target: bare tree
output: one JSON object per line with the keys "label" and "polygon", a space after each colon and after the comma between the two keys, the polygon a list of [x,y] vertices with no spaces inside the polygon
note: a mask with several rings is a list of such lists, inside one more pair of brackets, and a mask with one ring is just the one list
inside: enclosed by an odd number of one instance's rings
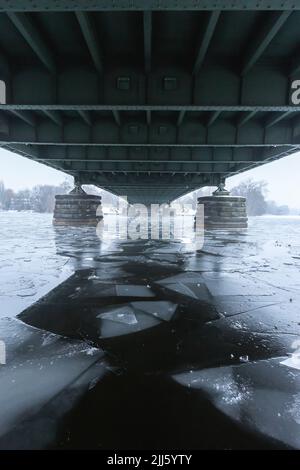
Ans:
{"label": "bare tree", "polygon": [[264,215],[267,211],[267,203],[265,197],[267,193],[267,183],[264,181],[255,181],[251,179],[247,179],[235,187],[231,189],[231,194],[237,196],[241,196],[246,197],[247,209],[249,215]]}

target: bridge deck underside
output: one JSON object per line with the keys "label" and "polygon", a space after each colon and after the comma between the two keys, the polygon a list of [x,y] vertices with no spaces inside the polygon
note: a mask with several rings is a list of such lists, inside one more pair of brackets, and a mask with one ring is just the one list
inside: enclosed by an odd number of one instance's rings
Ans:
{"label": "bridge deck underside", "polygon": [[199,187],[218,184],[222,179],[297,151],[300,146],[300,107],[292,101],[293,83],[300,78],[300,10],[288,2],[232,2],[232,8],[217,2],[174,2],[166,0],[159,3],[141,1],[139,9],[133,1],[54,2],[0,1],[0,93],[0,146],[75,176],[81,183],[94,184],[120,195],[127,195],[131,202],[166,202]]}

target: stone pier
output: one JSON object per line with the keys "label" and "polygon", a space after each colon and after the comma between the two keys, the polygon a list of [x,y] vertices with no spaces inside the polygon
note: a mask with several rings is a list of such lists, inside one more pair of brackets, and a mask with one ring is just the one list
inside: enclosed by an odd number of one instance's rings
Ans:
{"label": "stone pier", "polygon": [[245,229],[248,225],[247,220],[248,222],[246,207],[246,198],[239,196],[230,196],[230,193],[225,188],[223,183],[213,194],[212,196],[198,197],[198,204],[204,204],[204,228],[209,230],[214,229]]}
{"label": "stone pier", "polygon": [[54,213],[53,224],[57,226],[96,226],[103,217],[101,206],[101,196],[90,195],[85,192],[78,183],[73,190],[68,195],[57,195]]}

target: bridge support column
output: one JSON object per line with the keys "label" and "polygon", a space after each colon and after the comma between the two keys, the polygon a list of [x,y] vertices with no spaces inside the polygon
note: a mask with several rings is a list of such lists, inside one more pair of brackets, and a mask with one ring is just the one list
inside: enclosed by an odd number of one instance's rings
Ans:
{"label": "bridge support column", "polygon": [[230,196],[230,192],[225,189],[225,184],[221,183],[216,191],[214,191],[212,196],[200,197],[198,199],[198,204],[204,204],[204,228],[209,230],[214,229],[242,229],[247,228],[248,224],[247,225],[246,199],[245,197],[235,196]]}
{"label": "bridge support column", "polygon": [[68,195],[57,195],[54,213],[53,224],[59,226],[96,226],[101,219],[103,218],[101,206],[101,196],[89,195],[84,191],[79,183],[75,183],[75,187]]}

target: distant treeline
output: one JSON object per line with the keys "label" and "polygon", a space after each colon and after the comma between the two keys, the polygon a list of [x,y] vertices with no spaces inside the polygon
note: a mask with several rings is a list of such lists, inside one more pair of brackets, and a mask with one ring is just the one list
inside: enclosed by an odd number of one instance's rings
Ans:
{"label": "distant treeline", "polygon": [[[43,185],[35,186],[34,188],[22,190],[15,192],[13,190],[5,188],[3,182],[0,182],[0,209],[7,210],[19,210],[17,211],[30,210],[42,213],[49,212],[53,212],[55,203],[55,195],[69,193],[73,186],[71,181],[67,179],[60,186]],[[246,197],[248,215],[261,215],[265,214],[282,215],[286,215],[290,213],[290,208],[286,205],[277,205],[274,201],[270,201],[266,199],[268,191],[266,182],[262,181],[254,181],[250,179],[241,183],[231,190],[231,194]],[[118,201],[117,197],[108,192],[92,186],[86,186],[87,193],[101,195],[102,199],[102,204],[105,206],[109,205],[113,207],[117,207]],[[194,209],[196,209],[197,201],[198,197],[211,194],[213,188],[204,188],[189,194],[179,199],[182,204],[188,204]]]}
{"label": "distant treeline", "polygon": [[[13,210],[22,211],[29,210],[41,213],[53,212],[55,204],[55,195],[62,194],[67,194],[73,187],[72,182],[67,179],[59,186],[47,185],[40,185],[36,186],[31,189],[27,189],[16,191],[5,187],[4,183],[0,181],[0,209],[5,210]],[[102,195],[102,202],[105,204],[109,204],[116,205],[117,197],[107,192],[94,187],[87,187],[87,192],[90,193]]]}
{"label": "distant treeline", "polygon": [[[247,203],[247,211],[248,215],[253,216],[268,214],[273,215],[286,215],[290,213],[290,208],[286,205],[279,205],[272,201],[267,200],[268,189],[266,181],[255,181],[249,178],[230,190],[230,194],[233,195],[246,197]],[[180,202],[187,204],[191,204],[194,209],[196,209],[197,199],[198,197],[211,195],[214,188],[204,188],[180,198]]]}
{"label": "distant treeline", "polygon": [[268,214],[273,215],[287,215],[291,212],[287,205],[279,205],[272,201],[267,200],[268,189],[266,181],[255,181],[251,179],[248,179],[232,189],[231,194],[233,195],[246,197],[247,201],[247,209],[248,215],[253,216]]}

